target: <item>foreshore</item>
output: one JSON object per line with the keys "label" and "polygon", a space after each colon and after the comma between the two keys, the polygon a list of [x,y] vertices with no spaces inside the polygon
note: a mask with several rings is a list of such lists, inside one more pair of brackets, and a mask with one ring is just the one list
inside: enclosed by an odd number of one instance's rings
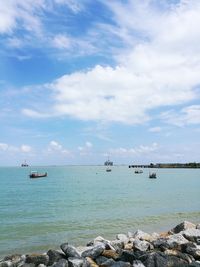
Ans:
{"label": "foreshore", "polygon": [[200,267],[200,224],[195,224],[185,221],[176,226],[172,229],[161,233],[153,233],[149,234],[139,230],[125,234],[118,234],[115,240],[110,241],[99,236],[90,242],[84,247],[75,247],[67,243],[61,244],[58,250],[49,249],[46,253],[30,254],[23,255],[17,254],[7,256],[0,260],[0,267],[44,267],[48,266],[55,267],[133,267],[177,267],[181,266]]}

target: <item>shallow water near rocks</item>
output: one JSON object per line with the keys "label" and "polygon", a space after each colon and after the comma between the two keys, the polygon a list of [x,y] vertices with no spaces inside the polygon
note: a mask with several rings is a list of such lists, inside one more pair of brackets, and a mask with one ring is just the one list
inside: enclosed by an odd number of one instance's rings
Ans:
{"label": "shallow water near rocks", "polygon": [[39,179],[29,179],[30,168],[0,167],[0,257],[10,254],[17,253],[44,252],[51,248],[58,248],[61,243],[68,242],[77,246],[84,245],[99,234],[108,239],[114,239],[116,234],[139,229],[149,232],[168,230],[184,220],[200,223],[200,169],[156,169],[157,179],[148,179],[149,170],[145,168],[143,174],[135,174],[133,169],[130,169],[126,166],[112,166],[112,172],[107,172],[104,166],[64,166],[60,167],[35,167],[31,169],[43,172],[48,172],[48,177]]}

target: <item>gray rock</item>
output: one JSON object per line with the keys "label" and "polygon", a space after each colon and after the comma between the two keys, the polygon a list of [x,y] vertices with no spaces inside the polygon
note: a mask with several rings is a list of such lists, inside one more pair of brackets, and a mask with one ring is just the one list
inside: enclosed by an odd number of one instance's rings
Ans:
{"label": "gray rock", "polygon": [[124,234],[119,234],[116,236],[117,240],[119,240],[125,244],[127,244],[129,240],[129,238]]}
{"label": "gray rock", "polygon": [[200,244],[200,229],[196,229],[190,228],[192,229],[188,229],[182,232],[183,236],[190,241],[195,242],[198,244]]}
{"label": "gray rock", "polygon": [[180,233],[172,235],[167,238],[167,244],[169,244],[170,248],[173,248],[179,246],[179,245],[188,243],[188,240],[184,238],[185,237],[181,234]]}
{"label": "gray rock", "polygon": [[141,261],[139,260],[135,260],[137,261],[134,261],[132,266],[135,267],[145,267]]}
{"label": "gray rock", "polygon": [[101,265],[109,259],[103,256],[100,256],[96,258],[95,261],[97,265]]}
{"label": "gray rock", "polygon": [[41,264],[47,265],[49,260],[49,256],[46,254],[33,254],[31,255],[27,255],[26,258],[25,263],[29,263],[28,264],[32,263],[36,265],[37,267],[40,263]]}
{"label": "gray rock", "polygon": [[100,267],[108,267],[113,266],[116,262],[112,259],[108,259],[100,265],[102,266]]}
{"label": "gray rock", "polygon": [[176,248],[181,245],[184,244],[188,243],[188,240],[184,238],[184,236],[183,235],[179,233],[180,234],[175,234],[170,236],[166,238],[160,238],[152,242],[155,248],[160,248],[162,250],[168,249],[172,249]]}
{"label": "gray rock", "polygon": [[12,267],[12,262],[8,260],[9,261],[1,261],[0,263],[0,267]]}
{"label": "gray rock", "polygon": [[47,255],[49,256],[49,260],[48,265],[52,265],[53,263],[57,262],[61,259],[65,258],[65,255],[62,253],[56,250],[50,250],[52,249],[48,250]]}
{"label": "gray rock", "polygon": [[68,258],[68,263],[69,267],[82,267],[84,260],[82,259],[72,258]]}
{"label": "gray rock", "polygon": [[81,258],[81,257],[77,250],[74,246],[69,245],[68,243],[65,243],[60,246],[62,250],[65,254],[68,259],[70,257],[75,258]]}
{"label": "gray rock", "polygon": [[68,267],[68,261],[65,259],[60,259],[60,260],[56,262],[52,265],[50,266],[55,267]]}
{"label": "gray rock", "polygon": [[184,231],[191,228],[195,229],[196,227],[196,225],[190,222],[186,221],[183,222],[179,224],[174,228],[170,231],[173,233],[181,233],[179,232]]}
{"label": "gray rock", "polygon": [[7,262],[7,264],[12,265],[14,267],[16,267],[20,264],[24,264],[25,256],[26,255],[17,254],[13,254],[15,255],[11,255],[4,257],[3,261]]}
{"label": "gray rock", "polygon": [[143,240],[135,239],[133,243],[134,248],[141,251],[146,251],[150,249],[153,249],[153,246],[148,242]]}
{"label": "gray rock", "polygon": [[142,263],[147,267],[175,267],[184,266],[188,266],[188,264],[187,262],[183,260],[178,258],[179,257],[165,255],[164,253],[160,252],[155,252],[148,254],[145,261]]}
{"label": "gray rock", "polygon": [[133,251],[129,251],[123,250],[119,258],[120,258],[121,261],[128,262],[132,264],[135,259],[136,261],[136,256],[134,252]]}
{"label": "gray rock", "polygon": [[191,263],[196,260],[192,257],[194,256],[188,255],[190,254],[183,253],[179,251],[175,250],[166,250],[165,252],[164,250],[164,254],[170,256],[175,256],[187,262],[187,263]]}
{"label": "gray rock", "polygon": [[200,229],[200,224],[197,224],[196,227],[196,229]]}
{"label": "gray rock", "polygon": [[120,240],[113,240],[112,242],[111,240],[111,245],[116,251],[118,254],[124,247],[124,242],[123,242]]}
{"label": "gray rock", "polygon": [[103,245],[99,245],[92,248],[83,252],[81,255],[81,256],[85,258],[85,257],[89,257],[93,259],[95,259],[99,256],[101,255],[105,248],[105,245],[101,244]]}
{"label": "gray rock", "polygon": [[108,260],[101,265],[101,267],[131,267],[131,264],[129,262],[119,261],[115,261],[112,259],[110,259]]}
{"label": "gray rock", "polygon": [[128,262],[120,261],[115,262],[113,265],[110,266],[115,267],[131,267],[131,264]]}
{"label": "gray rock", "polygon": [[152,240],[152,236],[147,233],[144,232],[140,230],[138,230],[133,234],[133,238],[147,241],[151,241]]}
{"label": "gray rock", "polygon": [[200,246],[199,246],[195,243],[190,242],[190,243],[185,244],[181,246],[182,252],[187,253],[193,256],[195,258],[193,259],[200,260]]}

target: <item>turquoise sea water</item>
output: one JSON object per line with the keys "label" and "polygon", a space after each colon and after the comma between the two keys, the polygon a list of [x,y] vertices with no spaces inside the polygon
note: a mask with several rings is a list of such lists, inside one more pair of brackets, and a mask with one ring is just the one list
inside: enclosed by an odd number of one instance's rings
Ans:
{"label": "turquoise sea water", "polygon": [[84,245],[89,241],[99,235],[109,238],[114,239],[116,234],[141,229],[150,232],[168,230],[185,219],[196,223],[200,221],[200,169],[156,169],[158,179],[148,179],[149,170],[145,168],[143,174],[135,174],[133,169],[130,169],[126,166],[113,166],[112,172],[107,173],[104,166],[67,166],[65,167],[36,167],[31,169],[43,172],[48,171],[48,178],[30,179],[28,175],[31,168],[0,168],[0,257],[13,253],[43,252],[51,248],[59,248],[60,243],[67,242],[76,245]]}

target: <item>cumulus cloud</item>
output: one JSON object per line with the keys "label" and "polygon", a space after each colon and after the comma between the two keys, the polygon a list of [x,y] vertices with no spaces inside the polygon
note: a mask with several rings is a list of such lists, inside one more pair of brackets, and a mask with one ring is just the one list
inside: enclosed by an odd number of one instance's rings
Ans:
{"label": "cumulus cloud", "polygon": [[181,112],[172,111],[174,110],[168,111],[166,112],[161,115],[164,120],[169,123],[178,126],[183,126],[191,124],[196,125],[196,124],[200,124],[200,105],[193,105],[184,108],[179,111]]}
{"label": "cumulus cloud", "polygon": [[27,145],[22,145],[20,148],[22,152],[27,153],[31,152],[32,149],[31,146]]}
{"label": "cumulus cloud", "polygon": [[149,127],[149,132],[157,133],[162,131],[162,128],[160,127],[151,127],[150,129]]}
{"label": "cumulus cloud", "polygon": [[[127,1],[127,4],[122,4],[118,1],[113,1],[107,4],[112,12],[116,24],[112,27],[126,33],[118,37],[127,44],[117,53],[117,63],[115,67],[105,67],[99,65],[89,70],[65,75],[47,85],[52,91],[55,97],[51,112],[47,116],[66,116],[86,121],[89,120],[107,122],[117,122],[129,124],[136,124],[143,123],[151,119],[153,115],[150,111],[160,108],[184,104],[198,98],[197,90],[196,89],[200,83],[200,29],[198,26],[200,23],[200,2],[195,1],[181,1],[178,5],[173,5],[165,11],[159,8],[155,8],[152,1]],[[32,117],[44,116],[42,110],[35,113],[35,110],[26,109],[26,114]],[[135,36],[138,36],[135,42]]]}
{"label": "cumulus cloud", "polygon": [[70,154],[70,151],[64,148],[61,144],[56,141],[52,140],[49,144],[48,148],[48,152],[55,153],[55,152],[62,153]]}
{"label": "cumulus cloud", "polygon": [[146,145],[141,145],[137,147],[130,148],[126,148],[120,147],[121,148],[110,149],[110,151],[109,153],[113,155],[126,157],[127,156],[135,155],[138,156],[152,154],[150,153],[154,152],[159,149],[159,145],[156,143],[152,143],[152,144],[148,146]]}
{"label": "cumulus cloud", "polygon": [[81,156],[85,156],[91,154],[91,150],[93,146],[93,144],[91,142],[87,141],[84,146],[79,146],[78,149]]}
{"label": "cumulus cloud", "polygon": [[0,34],[5,34],[10,33],[16,29],[20,27],[21,28],[23,28],[28,31],[34,31],[35,33],[39,33],[41,32],[42,24],[40,18],[36,15],[38,9],[43,9],[46,5],[44,0],[37,0],[33,1],[29,0],[25,1],[15,0],[11,0],[9,1],[4,1],[4,3],[0,5],[0,14],[1,12],[0,21]]}
{"label": "cumulus cloud", "polygon": [[8,144],[4,143],[0,143],[0,151],[6,151],[8,148]]}
{"label": "cumulus cloud", "polygon": [[5,143],[0,143],[0,151],[5,152],[9,152],[16,153],[14,152],[21,153],[19,152],[24,153],[28,153],[32,151],[32,147],[28,145],[26,145],[24,144],[18,147],[19,146],[15,146]]}

